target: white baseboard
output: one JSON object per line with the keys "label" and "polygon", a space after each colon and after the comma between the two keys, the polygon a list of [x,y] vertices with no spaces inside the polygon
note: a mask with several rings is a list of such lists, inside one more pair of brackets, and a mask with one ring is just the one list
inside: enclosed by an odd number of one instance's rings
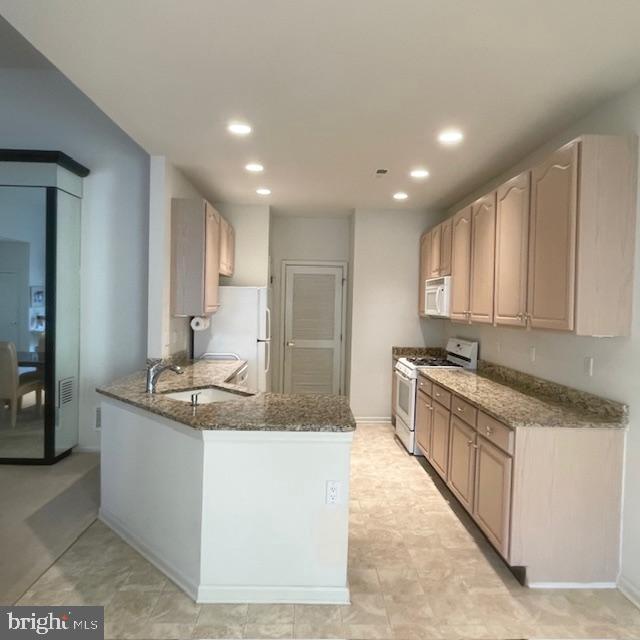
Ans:
{"label": "white baseboard", "polygon": [[627,578],[623,576],[620,576],[618,586],[621,592],[635,605],[640,608],[640,587],[639,587]]}
{"label": "white baseboard", "polygon": [[356,424],[369,423],[391,423],[391,416],[386,416],[384,417],[355,417]]}
{"label": "white baseboard", "polygon": [[334,604],[346,605],[350,604],[350,593],[347,587],[342,588],[289,586],[235,586],[201,585],[197,593],[197,603],[273,603],[314,604]]}
{"label": "white baseboard", "polygon": [[115,516],[100,509],[98,518],[112,529],[124,540],[151,563],[166,575],[197,603],[275,603],[312,604],[350,604],[350,593],[348,587],[267,586],[203,585],[196,584],[185,575],[162,559],[134,534]]}
{"label": "white baseboard", "polygon": [[159,557],[140,540],[136,534],[131,533],[123,523],[115,516],[100,509],[98,515],[99,519],[112,529],[126,542],[157,568],[165,574],[175,583],[188,595],[195,600],[198,592],[198,585],[184,575],[178,570]]}
{"label": "white baseboard", "polygon": [[616,589],[618,585],[614,582],[593,582],[589,583],[571,582],[534,582],[526,584],[530,589]]}

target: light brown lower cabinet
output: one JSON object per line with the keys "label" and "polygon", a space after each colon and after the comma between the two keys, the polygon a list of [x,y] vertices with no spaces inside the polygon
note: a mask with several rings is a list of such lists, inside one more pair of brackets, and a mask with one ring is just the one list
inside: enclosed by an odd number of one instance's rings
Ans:
{"label": "light brown lower cabinet", "polygon": [[431,446],[431,454],[428,458],[438,473],[446,480],[448,471],[449,447],[450,412],[443,406],[437,402],[433,402],[433,408]]}
{"label": "light brown lower cabinet", "polygon": [[448,485],[456,497],[469,512],[473,511],[476,458],[476,433],[475,429],[459,419],[456,415],[452,415],[450,423],[450,434],[448,476]]}
{"label": "light brown lower cabinet", "polygon": [[433,400],[424,392],[418,390],[417,395],[415,425],[415,435],[418,446],[424,455],[428,457],[430,455],[432,430]]}
{"label": "light brown lower cabinet", "polygon": [[[421,448],[426,447],[427,458],[494,547],[511,566],[525,568],[527,584],[534,586],[574,583],[604,583],[614,585],[619,567],[622,474],[625,431],[617,428],[535,427],[511,428],[453,393],[450,399],[451,412],[441,403],[450,392],[434,383],[432,400],[419,391],[416,431]],[[434,396],[437,389],[440,393],[440,401]]]}
{"label": "light brown lower cabinet", "polygon": [[503,557],[508,560],[509,554],[510,510],[511,500],[512,468],[512,458],[481,436],[478,436],[475,454],[475,496],[473,504],[473,515],[477,523]]}

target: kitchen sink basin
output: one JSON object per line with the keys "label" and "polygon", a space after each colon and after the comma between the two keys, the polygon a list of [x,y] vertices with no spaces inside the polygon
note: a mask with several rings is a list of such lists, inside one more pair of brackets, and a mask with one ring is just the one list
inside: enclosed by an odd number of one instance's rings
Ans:
{"label": "kitchen sink basin", "polygon": [[242,399],[245,396],[218,388],[205,388],[162,394],[166,397],[175,400],[191,403],[193,394],[199,394],[197,401],[199,405],[225,401]]}

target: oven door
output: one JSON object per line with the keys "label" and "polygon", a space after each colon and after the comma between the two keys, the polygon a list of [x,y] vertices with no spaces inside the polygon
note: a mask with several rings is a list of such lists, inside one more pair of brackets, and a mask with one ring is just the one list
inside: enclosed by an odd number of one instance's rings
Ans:
{"label": "oven door", "polygon": [[416,380],[408,377],[396,370],[394,380],[396,387],[396,416],[399,416],[407,427],[413,431],[414,429],[415,405],[416,401]]}

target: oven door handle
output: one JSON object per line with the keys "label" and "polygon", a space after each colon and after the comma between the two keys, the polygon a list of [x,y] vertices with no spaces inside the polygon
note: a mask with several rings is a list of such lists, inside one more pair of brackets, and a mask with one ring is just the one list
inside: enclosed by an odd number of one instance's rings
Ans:
{"label": "oven door handle", "polygon": [[404,374],[400,371],[396,369],[395,372],[396,376],[398,377],[402,380],[407,382],[411,382],[412,379]]}

